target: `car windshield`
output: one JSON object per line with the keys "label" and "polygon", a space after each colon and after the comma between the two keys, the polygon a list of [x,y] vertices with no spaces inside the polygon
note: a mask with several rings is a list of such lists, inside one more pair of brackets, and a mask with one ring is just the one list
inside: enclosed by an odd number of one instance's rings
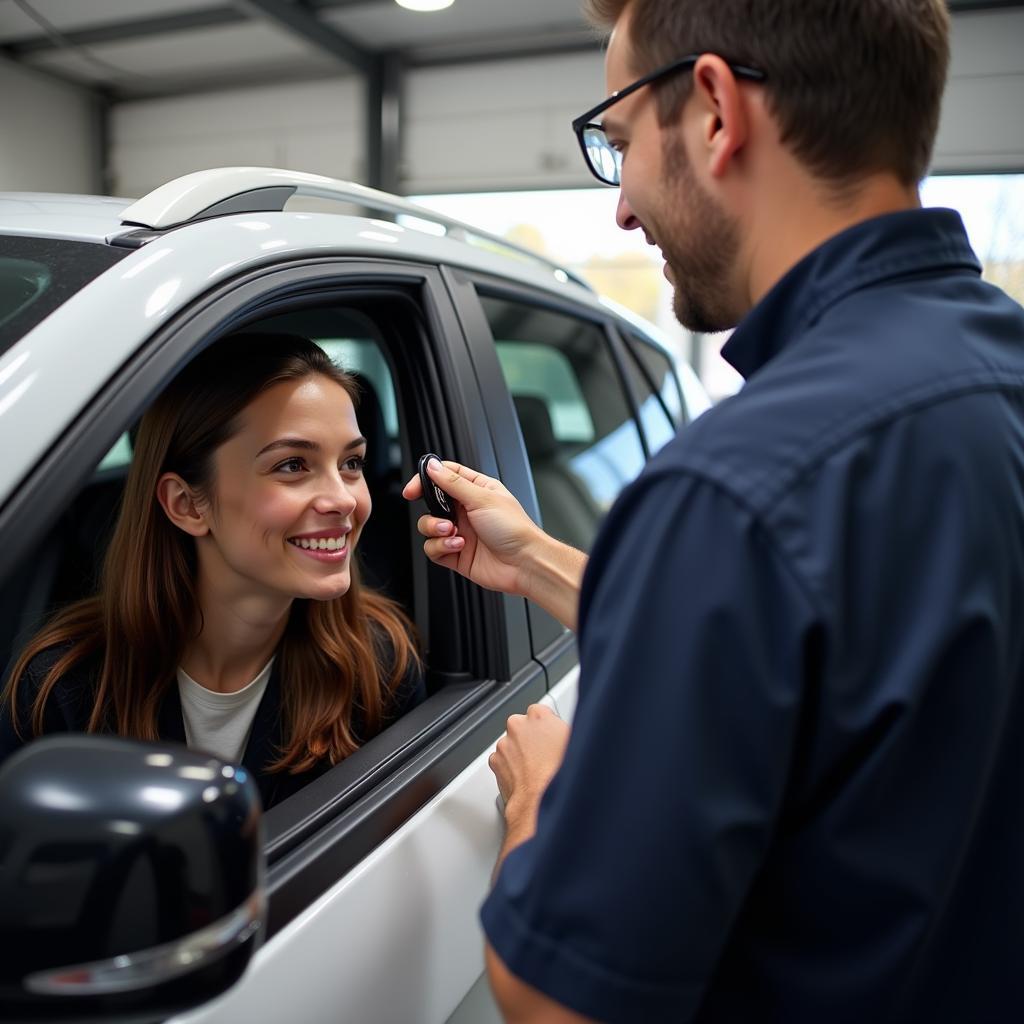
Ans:
{"label": "car windshield", "polygon": [[94,278],[128,254],[129,250],[115,248],[99,243],[46,238],[0,235],[0,354]]}

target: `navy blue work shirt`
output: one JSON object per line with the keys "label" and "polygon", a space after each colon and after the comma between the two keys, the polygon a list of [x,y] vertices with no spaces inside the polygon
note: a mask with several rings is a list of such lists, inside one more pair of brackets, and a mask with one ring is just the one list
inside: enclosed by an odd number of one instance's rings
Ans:
{"label": "navy blue work shirt", "polygon": [[581,595],[579,705],[565,761],[541,804],[537,836],[511,853],[481,914],[489,941],[514,974],[570,1008],[604,1021],[982,1022],[1024,1019],[1024,309],[981,279],[959,216],[950,210],[914,210],[873,218],[832,238],[789,271],[737,328],[724,354],[749,380],[743,390],[699,419],[657,455],[610,512],[591,557]]}

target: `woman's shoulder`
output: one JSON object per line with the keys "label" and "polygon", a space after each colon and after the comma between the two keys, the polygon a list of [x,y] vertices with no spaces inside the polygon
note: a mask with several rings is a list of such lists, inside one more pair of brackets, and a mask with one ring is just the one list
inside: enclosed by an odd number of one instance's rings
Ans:
{"label": "woman's shoulder", "polygon": [[[42,649],[34,654],[26,664],[17,678],[12,678],[11,684],[15,686],[16,700],[20,715],[28,712],[50,674],[71,653],[75,646],[74,641],[66,641]],[[68,666],[55,681],[47,699],[48,705],[56,704],[70,714],[81,703],[84,695],[91,694],[94,687],[96,666],[94,658],[86,658]]]}
{"label": "woman's shoulder", "polygon": [[[36,703],[49,675],[73,649],[72,641],[45,648],[35,653],[18,674],[8,681],[13,690],[13,708],[10,692],[5,688],[0,714],[0,760],[22,745],[35,734],[32,723]],[[86,728],[91,711],[94,674],[92,658],[71,666],[60,674],[47,694],[44,707],[41,734],[63,731],[81,731]]]}
{"label": "woman's shoulder", "polygon": [[[24,667],[19,679],[19,685],[25,685],[37,691],[51,671],[75,648],[74,641],[65,641],[44,648],[36,652]],[[87,662],[77,662],[61,675],[58,684],[62,688],[79,685],[91,677],[90,666]]]}

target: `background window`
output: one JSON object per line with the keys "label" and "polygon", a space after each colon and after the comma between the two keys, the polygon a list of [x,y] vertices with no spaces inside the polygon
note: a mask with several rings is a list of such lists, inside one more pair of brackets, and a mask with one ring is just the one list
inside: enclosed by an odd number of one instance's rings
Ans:
{"label": "background window", "polygon": [[664,352],[635,336],[625,335],[624,340],[627,350],[626,370],[631,384],[638,399],[639,415],[651,455],[663,447],[687,421],[678,381],[671,362]]}
{"label": "background window", "polygon": [[[695,336],[678,325],[672,307],[672,289],[662,274],[663,261],[658,249],[647,245],[641,231],[623,232],[615,223],[616,189],[582,189],[415,196],[419,204],[533,248],[588,280],[603,296],[613,299],[663,330],[679,357],[691,363],[711,397],[717,399],[739,390],[743,379],[719,354],[729,332]],[[933,175],[921,184],[922,205],[954,208],[962,215],[970,241],[983,265],[983,276],[1024,304],[1024,174]]]}
{"label": "background window", "polygon": [[495,340],[498,357],[518,414],[545,530],[582,550],[591,547],[600,520],[622,488],[640,472],[646,459],[640,436],[604,331],[598,325],[571,316],[492,296],[480,297]]}

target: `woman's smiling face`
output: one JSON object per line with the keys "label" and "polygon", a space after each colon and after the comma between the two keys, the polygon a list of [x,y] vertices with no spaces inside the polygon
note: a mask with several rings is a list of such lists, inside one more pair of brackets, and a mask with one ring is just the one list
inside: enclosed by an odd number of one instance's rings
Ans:
{"label": "woman's smiling face", "polygon": [[328,600],[341,596],[350,588],[352,552],[371,510],[371,498],[362,472],[367,444],[359,429],[352,400],[341,384],[319,374],[274,385],[259,395],[242,411],[239,431],[215,451],[213,497],[205,516],[210,532],[197,538],[200,572],[220,593],[237,595],[278,594],[283,597]]}

